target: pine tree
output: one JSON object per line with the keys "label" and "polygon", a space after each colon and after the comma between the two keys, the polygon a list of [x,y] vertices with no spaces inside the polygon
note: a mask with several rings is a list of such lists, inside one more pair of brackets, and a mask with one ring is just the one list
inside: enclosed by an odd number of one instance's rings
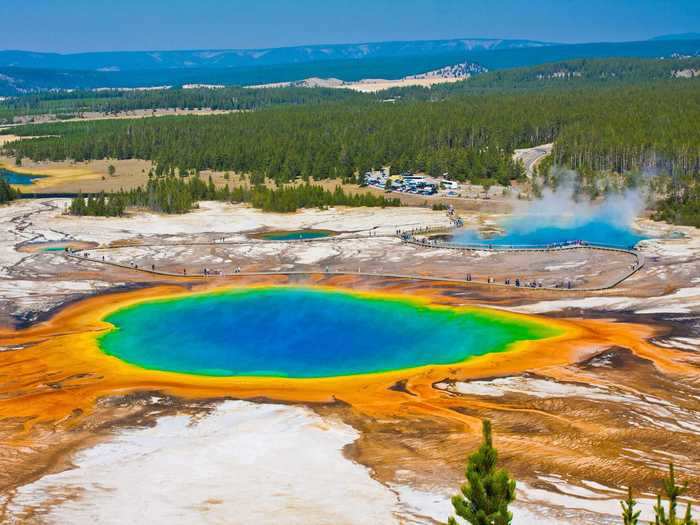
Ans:
{"label": "pine tree", "polygon": [[655,518],[654,525],[661,525],[662,523],[661,518],[665,518],[665,514],[663,506],[661,500],[661,495],[657,493],[657,499],[656,503],[653,508],[655,512]]}
{"label": "pine tree", "polygon": [[638,525],[638,519],[642,511],[634,511],[637,504],[636,500],[633,499],[632,488],[628,486],[628,495],[626,500],[621,502],[622,509],[623,525]]}
{"label": "pine tree", "polygon": [[692,518],[692,511],[691,504],[688,503],[684,517],[682,519],[677,517],[678,509],[678,498],[684,494],[687,490],[687,482],[681,486],[676,484],[674,466],[671,462],[669,466],[669,476],[663,481],[663,491],[668,501],[668,514],[662,502],[661,494],[657,495],[657,502],[654,507],[655,515],[655,520],[654,525],[698,525]]}
{"label": "pine tree", "polygon": [[[508,474],[505,470],[496,468],[498,454],[492,443],[491,425],[489,421],[483,420],[483,442],[478,451],[469,457],[466,473],[467,482],[461,488],[461,494],[456,495],[451,499],[456,514],[472,525],[509,525],[512,520],[512,514],[508,510],[508,505],[515,500],[515,481],[510,479]],[[450,517],[447,525],[458,525],[455,517]]]}
{"label": "pine tree", "polygon": [[0,178],[0,204],[9,202],[13,200],[17,197],[17,193],[8,182],[4,179]]}

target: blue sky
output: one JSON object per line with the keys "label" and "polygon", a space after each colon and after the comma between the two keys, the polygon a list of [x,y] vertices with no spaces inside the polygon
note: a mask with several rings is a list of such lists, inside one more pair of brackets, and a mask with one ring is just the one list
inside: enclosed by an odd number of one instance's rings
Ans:
{"label": "blue sky", "polygon": [[700,0],[301,0],[0,0],[0,49],[17,49],[65,52],[119,50],[277,47],[307,44],[474,37],[519,38],[563,42],[643,40],[662,33],[700,32]]}

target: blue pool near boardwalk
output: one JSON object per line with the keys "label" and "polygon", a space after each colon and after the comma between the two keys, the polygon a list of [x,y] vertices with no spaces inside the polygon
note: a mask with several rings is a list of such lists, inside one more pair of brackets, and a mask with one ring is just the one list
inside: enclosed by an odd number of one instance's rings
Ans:
{"label": "blue pool near boardwalk", "polygon": [[626,224],[609,220],[604,217],[594,217],[584,220],[569,219],[560,217],[527,215],[511,217],[498,225],[503,230],[495,235],[484,236],[479,230],[463,228],[454,231],[442,239],[453,244],[468,246],[480,246],[498,248],[521,247],[544,247],[579,243],[606,246],[625,249],[632,249],[641,241],[649,238],[641,232]]}
{"label": "blue pool near boardwalk", "polygon": [[309,240],[325,238],[335,235],[335,232],[324,230],[296,230],[294,231],[273,231],[260,234],[259,237],[264,240],[275,241]]}

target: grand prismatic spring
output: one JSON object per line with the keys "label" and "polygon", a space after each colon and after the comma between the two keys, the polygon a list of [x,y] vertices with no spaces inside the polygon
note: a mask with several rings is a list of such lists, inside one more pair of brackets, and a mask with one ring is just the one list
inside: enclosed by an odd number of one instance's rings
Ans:
{"label": "grand prismatic spring", "polygon": [[[537,362],[568,362],[571,350],[590,337],[599,337],[588,329],[568,322],[462,305],[424,290],[415,294],[396,294],[393,290],[365,292],[343,286],[278,286],[259,281],[246,287],[219,287],[192,294],[178,286],[157,287],[146,290],[100,296],[69,306],[50,320],[16,332],[0,333],[5,345],[32,345],[22,353],[2,353],[5,370],[21,369],[23,382],[41,384],[46,369],[56,370],[61,383],[83,377],[94,378],[86,382],[79,380],[78,388],[49,391],[35,398],[32,406],[20,403],[13,407],[20,416],[44,412],[40,419],[57,417],[76,406],[89,412],[99,398],[117,389],[122,391],[156,388],[187,397],[197,398],[225,393],[246,398],[263,396],[271,399],[326,402],[339,396],[358,409],[393,414],[404,402],[418,400],[416,392],[410,396],[388,389],[394,382],[410,379],[408,386],[430,399],[441,395],[429,385],[458,370],[471,373],[491,369],[528,366]],[[420,412],[433,410],[420,402],[415,408]]]}
{"label": "grand prismatic spring", "polygon": [[473,309],[438,308],[403,299],[359,295],[345,292],[294,288],[253,288],[141,303],[116,312],[104,319],[117,327],[100,339],[100,345],[106,353],[145,368],[217,376],[278,376],[302,378],[341,376],[456,363],[473,356],[502,351],[514,342],[550,337],[561,333],[545,325],[527,320],[513,320],[493,311]]}

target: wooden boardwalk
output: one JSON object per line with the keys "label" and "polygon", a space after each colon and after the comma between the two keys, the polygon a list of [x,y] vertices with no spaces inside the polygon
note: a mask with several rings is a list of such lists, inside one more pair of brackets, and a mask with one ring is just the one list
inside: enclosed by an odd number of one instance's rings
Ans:
{"label": "wooden boardwalk", "polygon": [[[148,274],[197,280],[235,277],[324,275],[333,276],[345,275],[364,277],[399,279],[415,281],[433,281],[459,284],[463,286],[473,286],[505,288],[517,290],[533,290],[567,292],[592,292],[608,290],[616,287],[640,270],[644,264],[644,257],[636,251],[595,245],[573,245],[550,248],[525,248],[521,250],[498,250],[490,247],[491,251],[502,251],[506,252],[527,251],[597,250],[620,252],[631,255],[635,261],[628,272],[611,282],[601,286],[572,288],[549,286],[522,286],[518,287],[513,284],[461,279],[436,275],[427,275],[392,273],[380,273],[339,269],[317,270],[278,270],[249,272],[239,271],[220,273],[175,273],[147,267],[120,263],[90,256],[90,252],[98,252],[129,248],[159,248],[183,246],[212,246],[243,245],[262,242],[291,243],[327,242],[334,239],[376,238],[365,235],[353,235],[345,237],[330,237],[314,239],[298,239],[283,241],[226,241],[178,243],[159,243],[140,245],[111,246],[64,252],[65,257]],[[407,239],[398,234],[399,239],[403,242],[426,248],[452,249],[466,251],[489,250],[482,247],[443,246],[448,243],[428,244],[415,239]],[[394,237],[394,235],[377,235],[376,237]]]}

